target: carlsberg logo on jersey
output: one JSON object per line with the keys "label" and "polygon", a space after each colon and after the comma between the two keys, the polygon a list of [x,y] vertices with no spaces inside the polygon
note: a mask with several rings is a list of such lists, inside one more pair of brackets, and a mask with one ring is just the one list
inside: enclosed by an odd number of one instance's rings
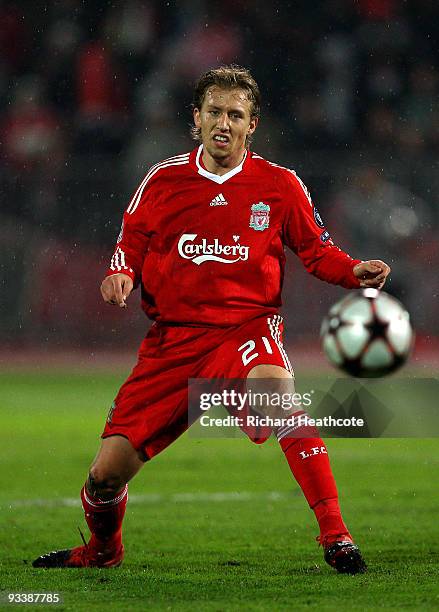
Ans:
{"label": "carlsberg logo on jersey", "polygon": [[239,236],[235,235],[233,237],[235,244],[225,245],[221,244],[219,239],[215,238],[213,242],[209,242],[204,238],[195,243],[198,234],[183,234],[178,242],[178,252],[182,258],[192,260],[197,266],[207,261],[214,261],[228,264],[248,260],[249,252],[249,247],[239,244]]}

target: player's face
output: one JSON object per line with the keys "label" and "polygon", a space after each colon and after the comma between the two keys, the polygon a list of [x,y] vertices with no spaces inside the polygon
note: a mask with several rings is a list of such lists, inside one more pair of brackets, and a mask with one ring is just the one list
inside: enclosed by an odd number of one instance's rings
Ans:
{"label": "player's face", "polygon": [[211,161],[223,167],[232,167],[240,164],[245,148],[246,138],[255,131],[257,124],[257,118],[251,116],[251,104],[245,91],[241,89],[222,89],[217,86],[211,86],[206,92],[201,109],[194,109],[194,120],[196,127],[201,128],[201,139],[208,158],[205,162]]}

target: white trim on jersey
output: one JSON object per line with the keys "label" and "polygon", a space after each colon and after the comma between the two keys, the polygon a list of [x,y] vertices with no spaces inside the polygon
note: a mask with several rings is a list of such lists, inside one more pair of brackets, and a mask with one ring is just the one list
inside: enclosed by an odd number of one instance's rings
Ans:
{"label": "white trim on jersey", "polygon": [[302,189],[311,207],[313,206],[313,205],[310,193],[306,186],[294,170],[284,167],[272,162],[267,162],[272,166],[277,167],[281,169],[285,170],[291,173],[295,178],[298,182]]}
{"label": "white trim on jersey", "polygon": [[121,272],[122,270],[126,270],[134,273],[132,269],[126,265],[125,254],[123,250],[119,247],[117,247],[112,257],[110,264],[110,269],[116,272]]}
{"label": "white trim on jersey", "polygon": [[301,179],[294,170],[269,161],[262,157],[254,153],[252,155],[252,159],[260,159],[264,161],[270,165],[287,171],[291,173],[295,177],[302,189],[311,206],[313,206],[311,195],[308,189]]}
{"label": "white trim on jersey", "polygon": [[138,196],[139,192],[143,187],[145,182],[148,178],[150,172],[162,164],[169,163],[172,161],[176,161],[183,158],[189,157],[190,153],[187,153],[176,156],[171,157],[156,164],[149,168],[146,175],[136,190],[128,206],[127,211],[128,211],[130,207]]}
{"label": "white trim on jersey", "polygon": [[210,172],[201,166],[200,160],[201,154],[203,150],[203,145],[201,144],[198,149],[196,156],[196,164],[198,169],[198,173],[206,178],[207,178],[218,184],[222,184],[234,176],[238,173],[242,171],[244,163],[247,157],[247,148],[245,151],[244,157],[240,164],[225,174],[221,176]]}
{"label": "white trim on jersey", "polygon": [[129,214],[133,214],[139,203],[144,189],[149,181],[160,169],[173,166],[188,164],[190,153],[172,157],[168,159],[158,163],[150,168],[150,169],[137,189],[127,208],[126,212]]}
{"label": "white trim on jersey", "polygon": [[273,318],[267,318],[267,322],[269,327],[271,336],[277,346],[283,361],[286,369],[293,375],[293,370],[287,354],[280,339],[280,331],[279,326],[283,320],[280,315],[273,315]]}

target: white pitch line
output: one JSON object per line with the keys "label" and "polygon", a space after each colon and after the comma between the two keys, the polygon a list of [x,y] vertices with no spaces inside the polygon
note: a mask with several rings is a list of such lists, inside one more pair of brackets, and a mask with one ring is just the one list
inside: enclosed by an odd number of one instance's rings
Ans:
{"label": "white pitch line", "polygon": [[[232,491],[228,492],[196,493],[154,494],[129,495],[129,504],[181,503],[204,502],[225,502],[232,501],[240,502],[256,500],[267,501],[278,501],[288,499],[293,496],[293,492],[281,491],[272,491],[259,493],[242,491]],[[39,507],[50,508],[63,506],[66,507],[80,507],[81,503],[79,498],[66,498],[52,499],[40,498],[17,500],[13,500],[2,505],[0,509],[7,508],[11,509],[20,508]]]}

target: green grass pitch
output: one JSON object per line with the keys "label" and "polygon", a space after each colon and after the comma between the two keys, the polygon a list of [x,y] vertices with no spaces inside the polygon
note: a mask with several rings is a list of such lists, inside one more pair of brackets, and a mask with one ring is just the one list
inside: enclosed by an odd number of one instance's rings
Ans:
{"label": "green grass pitch", "polygon": [[367,575],[341,577],[325,564],[314,539],[318,532],[313,516],[291,476],[282,453],[274,440],[258,447],[245,439],[197,440],[186,435],[144,468],[131,484],[125,524],[126,561],[120,568],[107,570],[34,570],[29,563],[42,552],[81,544],[77,528],[86,526],[79,505],[74,505],[94,454],[107,410],[124,376],[111,374],[4,374],[0,376],[0,450],[1,455],[0,542],[0,592],[58,592],[65,602],[56,608],[66,610],[365,610],[390,609],[431,610],[439,608],[438,496],[439,440],[326,440],[338,483],[344,515],[370,566]]}

